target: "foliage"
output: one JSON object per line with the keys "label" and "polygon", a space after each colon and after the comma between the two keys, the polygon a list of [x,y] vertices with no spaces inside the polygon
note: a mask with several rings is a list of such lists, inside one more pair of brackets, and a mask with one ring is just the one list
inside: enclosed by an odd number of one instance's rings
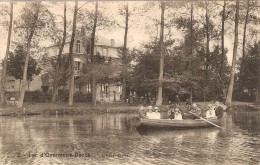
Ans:
{"label": "foliage", "polygon": [[51,99],[51,94],[38,90],[34,91],[26,91],[25,94],[24,101],[27,102],[49,102]]}
{"label": "foliage", "polygon": [[[23,69],[25,61],[26,51],[25,51],[23,46],[22,45],[18,45],[14,51],[14,53],[11,52],[8,59],[7,64],[7,72],[9,76],[13,76],[16,79],[23,79]],[[30,57],[29,59],[28,66],[27,75],[27,79],[31,81],[33,78],[33,76],[37,75],[40,73],[41,69],[38,65],[38,63],[34,58]]]}
{"label": "foliage", "polygon": [[[257,87],[258,79],[258,71],[260,48],[260,42],[256,42],[253,46],[250,46],[247,54],[244,58],[244,64],[243,70],[238,73],[237,77],[239,77],[237,84],[237,87],[235,93],[236,99],[241,100],[248,100],[248,98],[252,99],[249,101],[254,101]],[[240,58],[240,62],[242,62],[241,60]]]}
{"label": "foliage", "polygon": [[112,59],[109,60],[99,54],[98,54],[94,56],[94,61],[96,62],[92,63],[88,62],[83,66],[82,73],[81,77],[77,80],[76,79],[76,83],[83,85],[91,80],[92,77],[95,77],[96,81],[99,82],[106,83],[114,81],[117,81],[119,77],[120,71],[119,69],[120,67],[116,61],[112,61]]}
{"label": "foliage", "polygon": [[[69,57],[67,56],[61,56],[61,60],[60,65],[59,72],[57,79],[57,87],[66,86],[69,78],[70,73],[69,70]],[[45,57],[47,58],[43,58],[44,63],[50,63],[52,67],[48,72],[49,72],[52,78],[54,78],[55,74],[55,73],[54,69],[56,64],[57,64],[57,58],[49,58]]]}
{"label": "foliage", "polygon": [[[75,94],[74,92],[74,102],[91,102],[92,96],[91,98],[91,93],[88,93],[84,94],[80,92],[76,92]],[[67,102],[69,98],[69,94],[68,90],[59,90],[58,94],[59,100],[59,101],[63,102]]]}

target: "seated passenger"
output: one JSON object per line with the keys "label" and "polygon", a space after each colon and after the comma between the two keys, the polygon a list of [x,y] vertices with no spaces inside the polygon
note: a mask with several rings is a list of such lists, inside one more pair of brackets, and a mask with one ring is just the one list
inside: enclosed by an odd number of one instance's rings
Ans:
{"label": "seated passenger", "polygon": [[174,119],[175,113],[175,111],[173,107],[170,107],[172,108],[168,111],[168,115],[167,113],[169,119]]}
{"label": "seated passenger", "polygon": [[200,116],[201,118],[202,112],[201,108],[198,107],[196,103],[193,103],[191,107],[191,108],[190,112],[193,114],[190,114],[190,118],[193,119],[199,119]]}
{"label": "seated passenger", "polygon": [[215,107],[214,110],[215,108],[215,113],[218,119],[222,118],[223,116],[224,110],[222,106],[220,106],[220,104],[217,100],[215,103]]}
{"label": "seated passenger", "polygon": [[156,107],[154,108],[154,112],[152,112],[152,117],[151,115],[152,118],[150,119],[161,119],[161,115],[159,111],[159,109],[160,108]]}
{"label": "seated passenger", "polygon": [[148,111],[146,113],[146,117],[150,119],[150,117],[151,119],[153,114],[153,110],[152,106],[148,106]]}
{"label": "seated passenger", "polygon": [[177,107],[175,110],[175,115],[174,120],[182,120],[182,116],[181,112]]}
{"label": "seated passenger", "polygon": [[145,112],[144,108],[142,104],[139,108],[139,116],[143,118],[144,117],[146,116],[146,110]]}
{"label": "seated passenger", "polygon": [[214,107],[210,104],[209,103],[208,108],[206,112],[206,119],[215,119],[216,117]]}

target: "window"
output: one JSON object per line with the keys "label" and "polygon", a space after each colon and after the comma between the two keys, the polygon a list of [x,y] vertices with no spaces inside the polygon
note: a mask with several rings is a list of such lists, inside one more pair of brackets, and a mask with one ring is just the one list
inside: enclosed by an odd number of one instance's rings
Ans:
{"label": "window", "polygon": [[91,46],[89,45],[87,45],[87,54],[90,54],[91,52]]}
{"label": "window", "polygon": [[80,70],[80,62],[79,61],[75,61],[75,70],[78,70],[76,71]]}
{"label": "window", "polygon": [[102,50],[102,54],[103,56],[107,56],[107,48],[103,48]]}
{"label": "window", "polygon": [[86,91],[87,93],[91,93],[91,84],[89,83],[87,83],[86,87]]}
{"label": "window", "polygon": [[81,53],[81,44],[79,40],[77,40],[77,45],[76,43],[77,49],[77,53]]}
{"label": "window", "polygon": [[105,85],[101,85],[101,98],[105,98],[104,97],[108,98],[109,96],[109,86]]}
{"label": "window", "polygon": [[122,85],[118,86],[118,92],[121,93],[122,93],[122,86],[120,86]]}

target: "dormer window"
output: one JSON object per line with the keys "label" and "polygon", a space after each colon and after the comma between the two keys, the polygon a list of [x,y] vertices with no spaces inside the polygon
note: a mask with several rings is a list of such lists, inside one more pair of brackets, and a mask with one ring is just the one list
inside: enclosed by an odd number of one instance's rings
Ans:
{"label": "dormer window", "polygon": [[77,50],[77,53],[81,53],[81,45],[80,40],[77,40],[76,44],[77,48],[76,52]]}

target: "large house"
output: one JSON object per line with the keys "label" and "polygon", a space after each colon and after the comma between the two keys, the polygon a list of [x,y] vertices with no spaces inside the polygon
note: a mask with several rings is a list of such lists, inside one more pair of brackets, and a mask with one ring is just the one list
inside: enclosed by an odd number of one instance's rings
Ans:
{"label": "large house", "polygon": [[[73,53],[75,65],[75,76],[80,76],[80,74],[84,64],[89,60],[90,46],[89,41],[86,34],[81,32],[78,32],[75,37],[75,40]],[[115,45],[115,40],[113,39],[109,40],[103,37],[98,36],[95,44],[94,55],[98,54],[106,60],[118,63],[115,65],[121,65],[118,50],[120,48]],[[96,97],[97,101],[112,102],[121,101],[121,95],[122,87],[120,82],[108,83],[102,84],[98,82],[97,85]],[[41,65],[42,70],[40,75],[34,77],[32,81],[28,84],[27,90],[32,91],[37,90],[52,91],[52,79],[48,71],[53,68],[49,61],[51,60],[45,60],[49,62],[42,62]],[[45,50],[45,59],[57,58],[59,47],[55,45],[54,46],[46,47]],[[75,92],[80,92],[85,94],[88,93],[92,93],[91,88],[91,81],[87,79],[83,86],[79,86],[78,84],[75,84]],[[19,89],[20,80],[16,80],[12,78],[8,78],[7,87],[7,91],[18,91]],[[66,42],[63,51],[62,56],[69,56],[69,48],[70,42]],[[66,90],[69,88],[68,85],[64,87],[60,87],[64,90]]]}

